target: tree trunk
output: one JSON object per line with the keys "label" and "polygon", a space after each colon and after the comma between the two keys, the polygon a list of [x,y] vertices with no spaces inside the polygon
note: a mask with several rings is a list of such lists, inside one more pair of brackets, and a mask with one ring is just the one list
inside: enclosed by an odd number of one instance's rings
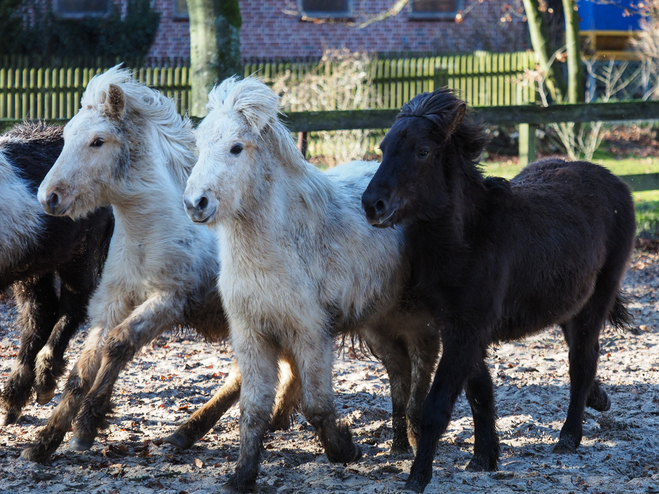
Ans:
{"label": "tree trunk", "polygon": [[568,85],[567,102],[572,103],[585,102],[585,95],[582,66],[580,52],[580,43],[579,20],[577,11],[577,7],[574,0],[562,0],[565,19],[565,37],[567,53]]}
{"label": "tree trunk", "polygon": [[206,115],[206,106],[208,94],[213,87],[227,77],[241,74],[240,45],[240,35],[241,19],[238,0],[187,0],[188,11],[189,15],[191,54],[191,103],[190,112],[192,116],[202,117]]}
{"label": "tree trunk", "polygon": [[[553,101],[558,103],[563,102],[567,89],[563,75],[556,63],[552,58],[555,53],[550,41],[548,26],[539,8],[539,0],[523,0],[525,10],[532,44],[540,65],[540,69],[545,80],[545,84]],[[564,3],[571,3],[573,0],[563,0]]]}

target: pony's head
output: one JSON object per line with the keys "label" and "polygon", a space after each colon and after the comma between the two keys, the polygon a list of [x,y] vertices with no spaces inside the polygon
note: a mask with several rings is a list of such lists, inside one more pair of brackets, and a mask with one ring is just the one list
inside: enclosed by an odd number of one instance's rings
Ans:
{"label": "pony's head", "polygon": [[[38,198],[47,214],[64,215],[74,218],[83,216],[103,205],[112,204],[117,192],[122,190],[122,186],[130,182],[131,173],[137,162],[145,163],[160,161],[154,157],[160,155],[178,182],[184,183],[194,159],[193,146],[189,122],[177,116],[174,103],[156,91],[134,80],[129,71],[116,66],[92,78],[83,95],[79,112],[64,127],[64,147],[60,156],[39,187]],[[184,159],[172,158],[178,151]],[[155,169],[154,174],[162,171]]]}
{"label": "pony's head", "polygon": [[426,213],[420,210],[429,202],[447,198],[454,166],[461,167],[469,173],[480,174],[475,165],[487,141],[483,128],[466,117],[466,103],[457,98],[451,90],[443,88],[430,93],[425,93],[417,96],[403,106],[395,122],[380,145],[383,155],[382,163],[362,196],[362,204],[369,222],[375,227],[387,227],[392,226],[411,216],[422,216]]}
{"label": "pony's head", "polygon": [[278,120],[278,96],[258,79],[250,77],[240,81],[235,78],[225,80],[209,94],[208,114],[196,129],[197,146],[199,154],[198,160],[188,180],[183,202],[189,215],[194,222],[210,224],[249,208],[252,201],[258,200],[261,189],[274,165],[269,152],[273,151],[286,162],[298,162],[303,159],[285,128]]}

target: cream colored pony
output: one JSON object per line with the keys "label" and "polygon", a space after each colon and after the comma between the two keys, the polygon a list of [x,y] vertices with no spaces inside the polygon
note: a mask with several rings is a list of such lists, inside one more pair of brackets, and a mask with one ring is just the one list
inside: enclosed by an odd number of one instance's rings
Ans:
{"label": "cream colored pony", "polygon": [[[196,226],[189,221],[181,204],[185,182],[196,157],[190,122],[176,114],[174,103],[156,91],[134,81],[129,72],[115,67],[91,80],[82,98],[80,111],[64,128],[64,150],[38,189],[38,197],[46,213],[79,218],[102,205],[111,204],[116,223],[100,284],[89,305],[91,327],[81,356],[70,375],[60,402],[34,444],[23,451],[22,457],[37,461],[45,461],[62,441],[76,417],[71,448],[81,450],[90,448],[111,407],[111,392],[120,372],[139,349],[164,331],[180,325],[194,328],[212,341],[228,337],[228,328],[216,282],[219,266],[216,240],[207,228]],[[240,382],[240,373],[234,368],[227,383],[203,412],[221,413],[237,399]],[[194,415],[192,421],[170,439],[176,444],[186,448],[216,423],[199,422]]]}
{"label": "cream colored pony", "polygon": [[241,446],[237,467],[224,489],[240,492],[253,488],[257,474],[261,444],[275,396],[278,360],[284,358],[297,370],[301,387],[301,406],[307,420],[314,426],[330,461],[344,463],[358,460],[361,451],[353,442],[348,427],[340,422],[335,411],[331,380],[333,335],[356,331],[383,362],[391,379],[394,420],[394,453],[407,449],[405,414],[410,422],[409,437],[415,445],[419,416],[438,351],[438,337],[427,315],[403,296],[408,272],[403,258],[403,231],[373,229],[366,221],[360,207],[360,197],[377,167],[376,163],[352,163],[323,174],[306,162],[294,145],[290,134],[277,118],[277,96],[258,80],[250,78],[240,81],[228,79],[209,94],[209,113],[196,131],[199,159],[188,181],[184,201],[189,215],[194,222],[213,226],[219,236],[221,271],[219,284],[231,327],[231,340],[244,378],[241,393]]}

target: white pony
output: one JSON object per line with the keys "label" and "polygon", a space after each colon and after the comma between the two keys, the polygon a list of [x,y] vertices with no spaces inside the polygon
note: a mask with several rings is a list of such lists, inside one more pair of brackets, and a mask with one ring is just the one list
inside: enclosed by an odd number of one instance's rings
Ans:
{"label": "white pony", "polygon": [[[110,400],[113,386],[120,372],[138,350],[164,331],[177,326],[192,327],[212,341],[228,337],[228,327],[216,283],[219,266],[216,240],[208,229],[191,224],[181,206],[184,185],[196,157],[190,122],[177,114],[173,102],[156,91],[134,81],[129,72],[115,67],[91,80],[81,101],[81,111],[64,127],[64,149],[39,188],[38,197],[46,213],[80,218],[102,205],[111,204],[116,223],[100,284],[89,305],[91,327],[81,356],[70,375],[60,402],[34,444],[22,452],[23,457],[36,461],[45,461],[62,441],[77,415],[71,447],[82,451],[89,448],[111,407]],[[240,382],[239,373],[235,367],[228,382],[208,406],[223,411],[237,399]],[[185,448],[213,426],[214,422],[189,425],[186,438],[180,434],[171,441]],[[216,402],[225,398],[224,406]]]}
{"label": "white pony", "polygon": [[275,395],[278,359],[282,358],[292,363],[300,378],[302,411],[315,429],[330,461],[346,463],[359,459],[361,450],[353,443],[348,427],[337,420],[331,384],[332,335],[354,330],[383,362],[390,375],[394,416],[394,449],[407,449],[404,415],[410,422],[409,437],[415,445],[418,420],[438,351],[438,338],[427,314],[403,297],[408,272],[403,258],[403,231],[373,229],[366,221],[360,207],[361,194],[379,165],[361,162],[345,165],[324,174],[305,161],[296,148],[289,132],[277,119],[278,96],[255,78],[226,80],[209,94],[209,113],[196,131],[199,159],[189,178],[183,201],[193,222],[215,226],[219,237],[221,268],[219,284],[231,328],[231,341],[244,379],[241,391],[241,446],[237,467],[224,488],[238,492],[253,489],[258,470],[261,443]]}

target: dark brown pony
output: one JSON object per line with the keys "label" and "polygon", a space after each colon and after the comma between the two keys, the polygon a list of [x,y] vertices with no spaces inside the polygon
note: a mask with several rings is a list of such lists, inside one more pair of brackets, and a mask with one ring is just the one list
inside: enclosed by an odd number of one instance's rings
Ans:
{"label": "dark brown pony", "polygon": [[556,323],[561,326],[569,348],[570,378],[570,406],[554,453],[573,453],[581,442],[583,410],[586,405],[601,411],[609,409],[610,401],[595,379],[599,349],[598,336],[607,319],[619,327],[630,321],[619,294],[621,278],[625,272],[635,234],[635,219],[632,198],[625,184],[605,169],[590,163],[548,159],[530,165],[511,181],[484,177],[476,164],[487,141],[484,128],[465,115],[466,104],[447,89],[417,96],[403,107],[393,127],[382,141],[383,162],[361,199],[369,222],[378,228],[403,224],[417,293],[428,305],[442,331],[443,353],[422,414],[421,439],[406,487],[421,493],[432,477],[432,461],[441,435],[445,432],[457,397],[464,387],[473,413],[475,432],[474,455],[467,468],[476,471],[496,470],[500,451],[496,432],[493,384],[485,359],[491,343],[520,339]]}
{"label": "dark brown pony", "polygon": [[77,221],[46,216],[41,209],[36,198],[36,189],[59,155],[63,147],[62,127],[37,123],[25,123],[19,125],[0,137],[0,196],[2,197],[0,231],[0,293],[11,286],[18,309],[18,325],[21,341],[18,355],[0,397],[0,404],[5,416],[0,421],[3,425],[15,423],[35,390],[37,403],[45,404],[54,396],[57,380],[65,370],[64,353],[71,338],[85,319],[88,302],[96,286],[106,257],[113,228],[113,216],[110,208],[102,208]]}

